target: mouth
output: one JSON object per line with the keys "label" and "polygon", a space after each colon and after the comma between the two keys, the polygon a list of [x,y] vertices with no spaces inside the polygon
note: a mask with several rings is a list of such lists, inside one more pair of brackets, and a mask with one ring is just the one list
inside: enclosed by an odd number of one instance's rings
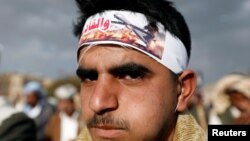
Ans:
{"label": "mouth", "polygon": [[126,133],[124,128],[108,125],[97,125],[99,126],[94,126],[89,128],[92,135],[97,137],[100,138],[110,139],[119,138],[125,134]]}

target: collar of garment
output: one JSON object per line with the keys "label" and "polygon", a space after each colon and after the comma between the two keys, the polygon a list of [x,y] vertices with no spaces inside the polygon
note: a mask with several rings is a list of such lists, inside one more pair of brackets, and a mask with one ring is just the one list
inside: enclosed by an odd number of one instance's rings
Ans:
{"label": "collar of garment", "polygon": [[173,141],[207,141],[207,136],[205,132],[190,113],[186,112],[182,112],[184,113],[180,113],[177,120],[175,132]]}
{"label": "collar of garment", "polygon": [[39,116],[42,111],[42,105],[38,104],[36,106],[28,111],[27,114],[30,118],[35,118]]}

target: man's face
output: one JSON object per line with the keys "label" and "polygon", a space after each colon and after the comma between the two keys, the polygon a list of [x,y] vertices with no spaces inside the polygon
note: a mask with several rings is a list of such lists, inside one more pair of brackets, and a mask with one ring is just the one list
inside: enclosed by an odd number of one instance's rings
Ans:
{"label": "man's face", "polygon": [[26,99],[26,103],[32,107],[35,107],[39,100],[38,95],[37,96],[36,92],[29,92],[31,93],[27,94]]}
{"label": "man's face", "polygon": [[249,111],[250,102],[249,98],[248,98],[243,94],[239,92],[236,91],[231,93],[230,92],[229,97],[231,102],[233,106],[234,106],[240,110],[243,111]]}
{"label": "man's face", "polygon": [[79,59],[79,68],[76,72],[82,81],[81,86],[81,94],[83,118],[86,122],[87,126],[92,137],[93,141],[111,140],[120,141],[158,141],[168,139],[168,134],[172,131],[172,127],[175,122],[176,115],[175,111],[177,100],[176,84],[170,71],[149,57],[137,51],[131,49],[111,46],[99,46],[89,48],[85,53],[82,49]]}
{"label": "man's face", "polygon": [[74,104],[73,99],[60,99],[58,103],[58,109],[66,114],[70,116],[72,115],[75,109],[75,108]]}

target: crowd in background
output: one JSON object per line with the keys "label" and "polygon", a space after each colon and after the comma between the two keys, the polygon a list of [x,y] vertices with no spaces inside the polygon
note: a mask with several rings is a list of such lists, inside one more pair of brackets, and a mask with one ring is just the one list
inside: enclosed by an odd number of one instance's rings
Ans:
{"label": "crowd in background", "polygon": [[[80,110],[79,103],[79,92],[77,87],[69,83],[66,83],[59,86],[53,91],[53,95],[49,97],[46,93],[46,90],[40,82],[36,81],[29,81],[23,85],[23,88],[20,99],[16,103],[12,103],[4,96],[0,93],[0,140],[10,140],[17,137],[22,141],[22,139],[26,141],[72,141],[76,139],[81,127]],[[220,124],[250,124],[250,77],[247,75],[239,73],[232,73],[219,78],[217,82],[210,86],[203,85],[202,73],[198,73],[197,81],[198,85],[196,90],[189,105],[189,110],[194,116],[199,124],[207,131],[207,125]],[[22,137],[18,136],[18,132]],[[10,132],[12,130],[14,134]]]}
{"label": "crowd in background", "polygon": [[[30,81],[24,84],[23,89],[21,93],[20,99],[13,103],[8,100],[6,96],[0,95],[0,113],[1,111],[0,120],[0,140],[11,141],[74,141],[79,133],[80,127],[80,110],[78,104],[76,104],[79,94],[78,89],[73,84],[67,83],[61,85],[54,89],[53,96],[48,96],[46,90],[42,84],[38,81]],[[17,117],[16,113],[22,114],[22,118],[18,115]],[[18,127],[17,129],[13,130],[14,127]],[[15,122],[12,122],[14,118]]]}
{"label": "crowd in background", "polygon": [[197,81],[198,85],[197,89],[191,101],[189,106],[189,110],[195,117],[200,125],[207,131],[207,125],[232,125],[236,124],[239,125],[243,125],[250,124],[250,78],[248,75],[240,73],[230,73],[218,79],[219,80],[212,85],[206,86],[201,86],[201,82],[199,76]]}

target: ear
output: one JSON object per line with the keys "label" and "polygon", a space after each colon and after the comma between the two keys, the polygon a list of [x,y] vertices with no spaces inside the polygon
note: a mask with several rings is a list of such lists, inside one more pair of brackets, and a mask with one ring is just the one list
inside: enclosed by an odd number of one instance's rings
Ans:
{"label": "ear", "polygon": [[176,110],[179,112],[183,112],[187,107],[188,103],[196,88],[196,73],[195,75],[194,71],[190,70],[186,70],[182,72],[182,73],[179,77],[179,82],[181,87],[180,88],[180,92],[178,96],[178,100]]}

